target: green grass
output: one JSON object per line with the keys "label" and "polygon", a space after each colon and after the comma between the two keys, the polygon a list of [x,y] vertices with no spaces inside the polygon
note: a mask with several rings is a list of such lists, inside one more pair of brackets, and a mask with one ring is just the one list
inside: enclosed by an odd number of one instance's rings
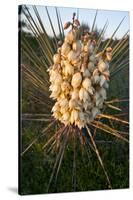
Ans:
{"label": "green grass", "polygon": [[[102,170],[94,153],[93,152],[89,153],[90,161],[84,152],[83,158],[79,143],[77,141],[76,150],[76,186],[77,187],[73,188],[72,179],[73,157],[73,153],[72,144],[67,147],[57,181],[58,182],[52,184],[49,192],[61,192],[82,191],[97,190],[108,189],[106,182],[105,176]],[[45,154],[42,150],[42,145],[44,141],[42,140],[37,143],[26,153],[24,157],[21,158],[22,160],[21,172],[22,176],[21,189],[22,194],[27,194],[46,193],[46,191],[51,173],[55,161],[54,159],[54,155]],[[128,188],[129,186],[129,177],[128,173],[129,169],[128,156],[128,145],[123,142],[121,142],[115,138],[107,137],[103,134],[99,133],[96,139],[107,140],[111,140],[111,143],[97,143],[100,152],[110,178],[112,185],[113,189]],[[23,131],[23,143],[27,143],[32,139],[34,134],[36,135],[38,131],[36,124],[29,124]],[[41,126],[40,129],[41,132]]]}

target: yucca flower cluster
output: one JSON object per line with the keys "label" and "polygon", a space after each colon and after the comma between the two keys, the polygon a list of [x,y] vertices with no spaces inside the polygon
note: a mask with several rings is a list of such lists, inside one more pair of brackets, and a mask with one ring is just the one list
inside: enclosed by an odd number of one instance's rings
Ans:
{"label": "yucca flower cluster", "polygon": [[52,109],[53,115],[55,119],[59,120],[66,125],[70,124],[77,125],[80,129],[95,119],[96,116],[101,113],[104,105],[104,101],[106,100],[106,91],[109,87],[108,83],[110,74],[109,69],[109,62],[112,57],[112,49],[113,48],[109,47],[97,54],[95,53],[96,45],[96,41],[94,38],[94,34],[86,30],[80,38],[78,38],[78,34],[80,23],[76,18],[75,20],[75,13],[73,17],[73,22],[68,22],[64,25],[64,29],[72,28],[66,35],[63,44],[59,41],[59,46],[56,53],[53,57],[54,64],[48,69],[50,77],[50,91],[52,92],[50,97],[56,101]]}

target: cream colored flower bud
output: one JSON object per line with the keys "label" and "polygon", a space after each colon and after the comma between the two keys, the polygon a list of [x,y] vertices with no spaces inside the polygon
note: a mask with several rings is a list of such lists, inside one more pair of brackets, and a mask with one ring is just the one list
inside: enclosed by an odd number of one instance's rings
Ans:
{"label": "cream colored flower bud", "polygon": [[88,68],[90,72],[93,72],[95,68],[95,66],[93,62],[89,62],[88,64]]}
{"label": "cream colored flower bud", "polygon": [[65,75],[65,76],[72,75],[73,75],[74,71],[74,67],[69,63],[70,62],[64,61],[65,67],[63,71]]}
{"label": "cream colored flower bud", "polygon": [[106,90],[102,87],[99,91],[99,93],[104,100],[107,98],[106,95]]}
{"label": "cream colored flower bud", "polygon": [[91,112],[92,114],[93,120],[96,116],[96,115],[100,114],[100,110],[96,107],[93,107]]}
{"label": "cream colored flower bud", "polygon": [[70,44],[71,44],[76,41],[76,31],[72,30],[70,30],[67,34],[65,38],[65,42],[69,43]]}
{"label": "cream colored flower bud", "polygon": [[112,53],[108,53],[107,51],[106,56],[107,61],[111,61],[112,57]]}
{"label": "cream colored flower bud", "polygon": [[109,61],[112,59],[112,48],[110,47],[109,46],[106,50],[106,60]]}
{"label": "cream colored flower bud", "polygon": [[78,40],[72,44],[72,49],[75,51],[79,51],[80,53],[82,46],[80,40]]}
{"label": "cream colored flower bud", "polygon": [[71,94],[72,99],[76,99],[77,100],[79,96],[79,90],[78,89],[74,89]]}
{"label": "cream colored flower bud", "polygon": [[68,121],[70,117],[70,113],[69,112],[65,112],[62,117],[62,118],[64,121]]}
{"label": "cream colored flower bud", "polygon": [[108,77],[110,76],[110,74],[109,70],[105,70],[102,74]]}
{"label": "cream colored flower bud", "polygon": [[79,90],[79,99],[82,101],[84,97],[84,90],[86,89],[82,88]]}
{"label": "cream colored flower bud", "polygon": [[59,54],[55,54],[53,57],[54,64],[59,64],[61,60],[60,57],[60,55]]}
{"label": "cream colored flower bud", "polygon": [[70,99],[69,104],[69,108],[72,109],[73,109],[78,106],[78,104],[76,100],[74,99]]}
{"label": "cream colored flower bud", "polygon": [[109,88],[109,85],[106,80],[103,85],[104,88],[107,89]]}
{"label": "cream colored flower bud", "polygon": [[56,88],[55,90],[55,86],[54,89],[51,94],[50,97],[54,99],[57,99],[59,97],[60,93],[60,87],[56,87]]}
{"label": "cream colored flower bud", "polygon": [[92,96],[94,94],[95,90],[93,87],[90,87],[88,90],[88,91]]}
{"label": "cream colored flower bud", "polygon": [[80,68],[81,62],[80,56],[76,56],[78,57],[76,59],[71,61],[72,65],[75,67],[77,67],[77,69]]}
{"label": "cream colored flower bud", "polygon": [[60,112],[54,112],[53,115],[55,118],[55,119],[60,120],[61,120],[62,116]]}
{"label": "cream colored flower bud", "polygon": [[85,120],[85,117],[83,112],[79,112],[79,117],[82,122]]}
{"label": "cream colored flower bud", "polygon": [[51,71],[54,67],[54,65],[50,66],[47,70],[48,73],[49,71],[49,75]]}
{"label": "cream colored flower bud", "polygon": [[86,100],[90,101],[90,97],[86,89],[82,88],[81,88],[79,92],[79,98],[82,102],[83,99],[83,102],[88,101]]}
{"label": "cream colored flower bud", "polygon": [[50,90],[54,92],[60,93],[60,85],[55,84],[50,86]]}
{"label": "cream colored flower bud", "polygon": [[99,97],[96,101],[96,106],[98,107],[100,103],[104,101],[102,97]]}
{"label": "cream colored flower bud", "polygon": [[97,91],[96,90],[94,97],[96,102],[100,97],[100,93]]}
{"label": "cream colored flower bud", "polygon": [[74,121],[78,120],[79,115],[77,110],[72,110],[71,112],[71,116],[70,120],[73,125]]}
{"label": "cream colored flower bud", "polygon": [[100,82],[100,78],[99,75],[95,75],[94,77],[93,75],[93,82],[94,84],[98,84]]}
{"label": "cream colored flower bud", "polygon": [[69,93],[71,88],[71,87],[69,83],[66,81],[65,81],[61,84],[61,88],[63,92],[67,90],[68,90]]}
{"label": "cream colored flower bud", "polygon": [[52,68],[52,70],[55,70],[53,71],[57,70],[58,70],[58,69],[60,65],[61,64],[54,64]]}
{"label": "cream colored flower bud", "polygon": [[102,107],[103,109],[103,105],[104,99],[103,98],[99,98],[96,102],[96,106],[101,109]]}
{"label": "cream colored flower bud", "polygon": [[71,51],[71,47],[70,44],[66,43],[63,43],[62,47],[61,48],[61,54],[67,56],[70,51]]}
{"label": "cream colored flower bud", "polygon": [[99,70],[96,68],[93,72],[93,76],[99,75]]}
{"label": "cream colored flower bud", "polygon": [[107,47],[106,50],[106,52],[112,52],[112,48],[111,47]]}
{"label": "cream colored flower bud", "polygon": [[57,84],[61,85],[62,81],[62,76],[59,74],[58,74],[55,79],[55,84]]}
{"label": "cream colored flower bud", "polygon": [[50,82],[53,82],[51,80],[55,79],[57,72],[58,74],[57,70],[50,69],[52,70],[49,71],[50,77]]}
{"label": "cream colored flower bud", "polygon": [[100,78],[100,86],[102,87],[106,80],[105,76],[103,75],[101,75]]}
{"label": "cream colored flower bud", "polygon": [[68,101],[65,97],[63,100],[62,98],[59,102],[60,106],[63,107],[68,107]]}
{"label": "cream colored flower bud", "polygon": [[94,55],[91,55],[89,58],[90,61],[94,63],[95,63],[96,59]]}
{"label": "cream colored flower bud", "polygon": [[65,107],[60,107],[60,109],[59,109],[62,115],[68,111],[69,107],[67,104]]}
{"label": "cream colored flower bud", "polygon": [[77,110],[73,110],[74,119],[75,121],[78,120],[79,115]]}
{"label": "cream colored flower bud", "polygon": [[60,92],[60,86],[58,85],[54,85],[53,88],[52,92],[57,94],[58,96]]}
{"label": "cream colored flower bud", "polygon": [[55,112],[60,110],[60,106],[58,102],[56,102],[52,109],[52,112]]}
{"label": "cream colored flower bud", "polygon": [[56,84],[61,84],[62,80],[62,76],[56,71],[51,71],[50,82]]}
{"label": "cream colored flower bud", "polygon": [[81,65],[81,58],[80,55],[77,59],[72,62],[72,66],[73,65],[75,70],[80,71]]}
{"label": "cream colored flower bud", "polygon": [[75,62],[73,61],[77,60],[78,56],[76,51],[71,50],[68,55],[68,58],[69,62]]}
{"label": "cream colored flower bud", "polygon": [[77,125],[79,129],[83,128],[85,126],[85,122],[80,121],[82,120],[77,120],[75,123],[75,125]]}
{"label": "cream colored flower bud", "polygon": [[103,61],[104,60],[100,60],[98,64],[98,69],[101,73],[108,69],[109,67],[108,63]]}
{"label": "cream colored flower bud", "polygon": [[64,92],[61,92],[58,97],[57,100],[57,101],[61,101],[59,100],[66,98],[66,96]]}
{"label": "cream colored flower bud", "polygon": [[83,88],[87,90],[91,87],[91,80],[89,78],[85,78],[82,83]]}
{"label": "cream colored flower bud", "polygon": [[72,88],[76,88],[80,86],[82,79],[81,73],[79,72],[78,72],[74,74],[72,78],[71,85],[74,87]]}
{"label": "cream colored flower bud", "polygon": [[88,102],[88,106],[87,107],[88,109],[92,109],[94,105],[95,104],[91,101],[92,102]]}
{"label": "cream colored flower bud", "polygon": [[88,103],[90,102],[86,101],[84,102],[83,103],[83,107],[86,111],[88,107]]}
{"label": "cream colored flower bud", "polygon": [[87,114],[86,117],[86,123],[90,123],[91,121],[91,114]]}
{"label": "cream colored flower bud", "polygon": [[87,69],[85,69],[83,73],[83,76],[86,77],[90,78],[91,76],[91,74],[89,70]]}

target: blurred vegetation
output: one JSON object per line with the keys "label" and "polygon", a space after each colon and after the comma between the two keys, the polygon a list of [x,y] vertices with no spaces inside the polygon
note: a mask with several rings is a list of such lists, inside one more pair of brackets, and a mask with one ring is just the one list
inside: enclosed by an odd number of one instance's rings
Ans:
{"label": "blurred vegetation", "polygon": [[[91,149],[85,149],[86,153],[84,152],[79,143],[79,141],[76,141],[76,174],[75,172],[76,181],[77,182],[73,183],[72,171],[73,167],[73,144],[74,143],[70,142],[66,149],[61,168],[59,172],[58,179],[52,183],[51,187],[49,192],[63,192],[80,191],[97,190],[108,189],[105,176],[99,164],[95,154]],[[46,137],[41,137],[31,148],[24,156],[20,157],[21,161],[20,174],[21,172],[21,184],[20,186],[21,194],[33,194],[46,193],[47,188],[52,169],[55,161],[55,153],[49,154],[41,149],[46,140]],[[116,138],[104,133],[98,129],[95,139],[111,181],[113,189],[122,188],[129,188],[129,158],[128,145]],[[114,79],[110,81],[110,87],[108,91],[108,99],[123,98],[128,98],[129,92],[129,72],[127,67],[125,69],[114,75]],[[40,104],[26,92],[31,86],[25,81],[23,73],[21,73],[22,77],[21,78],[22,82],[21,87],[22,94],[21,103],[21,113],[40,113],[47,112],[44,104]],[[20,134],[22,134],[22,149],[24,149],[42,130],[45,126],[45,122],[31,121],[22,121],[22,130]],[[36,40],[30,32],[26,32],[23,28],[21,34],[21,40],[25,37],[29,44],[37,53],[42,60],[41,52],[38,44]],[[120,103],[116,103],[116,105],[123,109],[127,115],[121,117],[124,119],[128,118],[128,102],[122,102]],[[32,64],[28,58],[24,56],[22,49],[21,52],[21,63],[29,65]],[[128,127],[117,125],[114,121],[113,125],[118,127],[121,131],[128,131]],[[115,114],[119,112],[114,110],[109,109],[110,114]],[[120,41],[116,39],[111,41],[116,44]],[[108,41],[106,40],[101,43],[102,48],[103,43]],[[107,123],[110,123],[106,120],[103,120]],[[25,26],[24,22],[22,26]],[[51,43],[53,40],[51,37]]]}

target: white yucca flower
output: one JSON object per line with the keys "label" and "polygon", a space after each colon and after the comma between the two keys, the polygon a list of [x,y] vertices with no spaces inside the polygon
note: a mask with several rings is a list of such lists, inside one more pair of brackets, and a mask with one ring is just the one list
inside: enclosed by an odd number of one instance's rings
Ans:
{"label": "white yucca flower", "polygon": [[78,120],[78,118],[79,114],[77,110],[73,109],[71,112],[71,116],[70,120],[72,124],[76,121]]}
{"label": "white yucca flower", "polygon": [[75,99],[70,99],[69,104],[69,108],[71,109],[75,109],[73,108],[79,109],[79,105],[77,100]]}
{"label": "white yucca flower", "polygon": [[61,85],[61,89],[63,93],[64,92],[66,94],[68,94],[71,88],[71,84],[70,86],[69,82],[65,81],[63,81]]}
{"label": "white yucca flower", "polygon": [[101,73],[108,69],[109,69],[109,64],[108,63],[103,61],[104,60],[100,60],[98,64],[98,68]]}
{"label": "white yucca flower", "polygon": [[75,42],[74,42],[72,46],[72,49],[75,51],[80,52],[82,47],[82,45],[80,41],[79,40]]}
{"label": "white yucca flower", "polygon": [[53,57],[54,64],[59,64],[61,60],[60,57],[60,55],[59,54],[55,54]]}
{"label": "white yucca flower", "polygon": [[71,51],[71,47],[70,44],[66,43],[63,43],[61,50],[61,54],[65,56],[67,56],[70,51]]}
{"label": "white yucca flower", "polygon": [[76,41],[76,31],[74,30],[70,30],[65,38],[65,42],[69,44],[71,44]]}
{"label": "white yucca flower", "polygon": [[88,64],[88,68],[90,72],[93,72],[95,68],[95,66],[93,62],[89,62]]}
{"label": "white yucca flower", "polygon": [[70,62],[64,61],[65,68],[64,69],[64,74],[65,76],[72,75],[73,75],[74,71],[74,67],[69,63]]}
{"label": "white yucca flower", "polygon": [[94,84],[98,84],[101,80],[99,75],[95,75],[95,77],[94,75],[92,80]]}
{"label": "white yucca flower", "polygon": [[106,81],[106,77],[103,75],[100,76],[100,82],[99,80],[100,83],[101,88]]}
{"label": "white yucca flower", "polygon": [[74,89],[71,93],[71,98],[74,99],[78,99],[79,95],[79,90],[78,89]]}
{"label": "white yucca flower", "polygon": [[[95,119],[96,116],[100,114],[102,107],[103,109],[104,102],[107,96],[106,94],[106,90],[109,86],[108,83],[110,74],[109,69],[109,62],[112,57],[112,49],[109,47],[103,51],[95,55],[94,51],[96,43],[94,39],[92,39],[85,35],[83,40],[77,39],[77,31],[78,27],[74,26],[66,35],[63,44],[57,50],[58,53],[55,54],[53,58],[53,66],[49,70],[50,80],[51,84],[49,88],[52,92],[50,97],[56,100],[56,102],[52,110],[54,118],[59,120],[66,125],[73,124],[79,127],[80,129]],[[68,23],[64,26],[67,27]]]}
{"label": "white yucca flower", "polygon": [[70,113],[67,111],[63,114],[62,118],[64,121],[68,121],[70,118]]}
{"label": "white yucca flower", "polygon": [[68,58],[69,62],[74,63],[75,61],[76,59],[76,61],[80,59],[78,57],[79,53],[78,52],[71,50],[68,55]]}
{"label": "white yucca flower", "polygon": [[99,91],[100,96],[105,100],[107,98],[106,94],[106,90],[102,87],[101,88]]}
{"label": "white yucca flower", "polygon": [[92,117],[95,118],[97,114],[100,114],[100,110],[96,107],[93,107],[91,113],[92,113]]}
{"label": "white yucca flower", "polygon": [[82,85],[87,91],[91,86],[91,80],[89,78],[85,78],[82,83]]}
{"label": "white yucca flower", "polygon": [[90,101],[90,98],[88,93],[86,89],[85,88],[81,88],[79,92],[79,98],[82,102],[83,99],[83,102]]}
{"label": "white yucca flower", "polygon": [[65,107],[68,106],[68,101],[65,97],[63,100],[62,98],[59,102],[59,103],[61,107]]}
{"label": "white yucca flower", "polygon": [[91,73],[90,73],[89,69],[85,69],[83,72],[83,77],[87,77],[90,78],[91,77]]}
{"label": "white yucca flower", "polygon": [[81,84],[82,80],[82,76],[80,72],[78,72],[74,74],[72,78],[71,84],[73,87],[74,88],[78,88]]}

